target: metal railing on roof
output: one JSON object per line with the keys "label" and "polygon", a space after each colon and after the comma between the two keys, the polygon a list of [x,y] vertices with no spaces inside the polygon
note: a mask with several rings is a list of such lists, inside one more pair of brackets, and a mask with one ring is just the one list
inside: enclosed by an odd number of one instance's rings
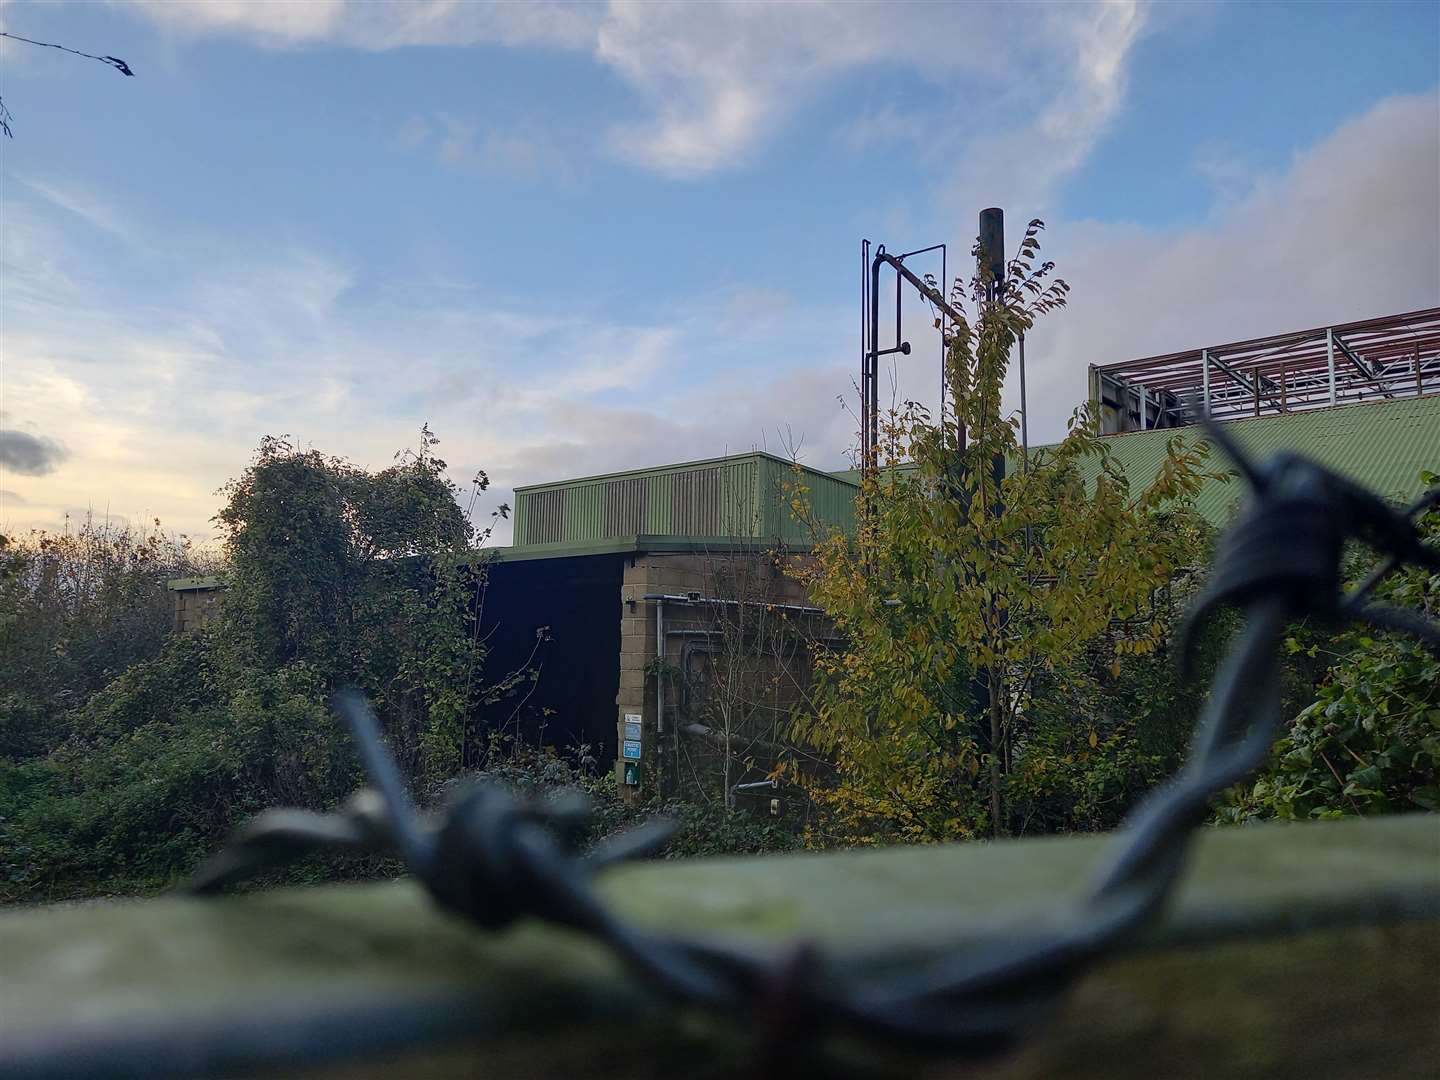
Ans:
{"label": "metal railing on roof", "polygon": [[1440,393],[1440,307],[1090,367],[1090,398],[1099,408],[1103,433],[1185,426],[1207,415],[1219,420],[1269,415],[1376,400]]}

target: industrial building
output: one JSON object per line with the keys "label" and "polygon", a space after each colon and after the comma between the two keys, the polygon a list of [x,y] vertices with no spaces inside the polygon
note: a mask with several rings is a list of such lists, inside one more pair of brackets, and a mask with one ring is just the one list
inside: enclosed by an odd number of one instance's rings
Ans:
{"label": "industrial building", "polygon": [[[767,639],[766,619],[783,618],[812,638],[825,636],[824,613],[813,608],[785,564],[805,557],[811,538],[789,511],[792,486],[803,483],[815,518],[827,528],[853,528],[858,490],[854,471],[824,472],[754,451],[720,458],[530,485],[515,489],[513,545],[494,552],[482,612],[488,671],[503,672],[526,663],[540,633],[549,637],[538,658],[542,673],[522,699],[496,702],[489,722],[563,745],[588,745],[598,761],[614,761],[618,781],[633,789],[701,767],[718,753],[723,760],[725,797],[764,776],[769,738],[764,728],[804,686],[809,663],[784,651],[780,634]],[[1422,469],[1440,469],[1440,309],[1404,314],[1090,368],[1090,385],[1111,455],[1138,489],[1155,479],[1170,438],[1199,439],[1195,421],[1206,412],[1224,421],[1237,444],[1263,457],[1284,448],[1305,454],[1384,494],[1404,499],[1418,494]],[[1196,509],[1217,525],[1229,517],[1241,494],[1238,486],[1214,481],[1199,492]],[[755,683],[744,695],[744,723],[714,700],[720,670]],[[178,618],[191,618],[215,583],[176,583]],[[727,652],[759,658],[785,678],[762,677]]]}

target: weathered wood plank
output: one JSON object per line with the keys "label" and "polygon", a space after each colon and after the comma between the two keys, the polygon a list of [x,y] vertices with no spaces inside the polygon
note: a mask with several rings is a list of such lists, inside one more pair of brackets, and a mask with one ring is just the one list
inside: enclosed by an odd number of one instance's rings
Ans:
{"label": "weathered wood plank", "polygon": [[[481,933],[434,911],[413,883],[393,883],[270,892],[206,901],[177,897],[113,904],[13,910],[0,917],[0,1075],[200,1075],[296,1060],[325,1061],[350,1051],[396,1052],[443,1040],[567,1032],[664,1024],[665,1009],[628,980],[604,950],[565,933],[526,923],[496,936]],[[639,865],[617,869],[605,879],[605,892],[626,912],[650,925],[738,935],[760,944],[804,935],[861,969],[971,940],[997,927],[1060,918],[1104,854],[1106,837],[1073,837],[979,845]],[[1197,841],[1192,865],[1170,914],[1143,944],[1152,949],[1190,943],[1197,958],[1221,943],[1314,934],[1327,928],[1384,926],[1440,916],[1440,817],[1427,816],[1206,831]]]}

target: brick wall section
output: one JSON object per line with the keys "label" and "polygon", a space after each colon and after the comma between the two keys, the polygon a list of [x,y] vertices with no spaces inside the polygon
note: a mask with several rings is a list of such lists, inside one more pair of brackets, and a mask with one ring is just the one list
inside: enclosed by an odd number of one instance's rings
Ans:
{"label": "brick wall section", "polygon": [[[656,678],[652,666],[657,654],[656,632],[657,604],[643,600],[649,594],[687,595],[733,599],[742,591],[747,599],[764,599],[776,603],[808,605],[803,586],[785,573],[773,550],[740,554],[638,554],[627,563],[623,575],[620,602],[621,635],[619,686],[617,694],[617,746],[623,746],[625,716],[638,714],[642,719],[641,781],[638,788],[624,786],[624,758],[616,760],[616,781],[628,796],[655,792],[659,772],[674,767],[673,761],[660,762],[661,753],[673,755],[675,744],[673,688],[666,700],[666,732],[657,732]],[[713,617],[704,609],[670,603],[664,608],[666,632],[713,626]],[[683,638],[668,639],[666,662],[678,665]],[[788,555],[787,560],[805,557]]]}

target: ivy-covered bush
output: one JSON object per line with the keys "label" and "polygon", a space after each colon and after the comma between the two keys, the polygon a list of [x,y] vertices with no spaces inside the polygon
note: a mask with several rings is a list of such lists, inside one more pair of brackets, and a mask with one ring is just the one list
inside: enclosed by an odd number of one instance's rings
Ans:
{"label": "ivy-covered bush", "polygon": [[590,799],[594,815],[591,842],[652,817],[663,817],[675,823],[677,830],[660,857],[675,858],[696,856],[770,853],[797,849],[802,845],[796,830],[784,821],[726,808],[720,800],[653,799],[641,802],[626,802],[620,795],[613,769],[605,768],[583,747],[569,755],[548,747],[534,747],[503,736],[494,736],[487,766],[477,773],[455,779],[458,784],[479,777],[520,791],[541,794],[562,790],[580,790]]}
{"label": "ivy-covered bush", "polygon": [[[1297,713],[1274,748],[1271,767],[1255,782],[1230,791],[1217,808],[1217,819],[1231,823],[1265,818],[1300,819],[1357,816],[1420,810],[1440,811],[1440,658],[1413,637],[1357,627],[1326,641],[1309,628],[1301,628],[1286,641],[1291,656],[1307,662],[1328,658],[1328,664],[1316,687],[1314,701]],[[1432,620],[1440,618],[1440,575],[1412,567],[1385,580],[1376,590],[1375,601],[1412,610]],[[1440,510],[1431,510],[1420,524],[1431,545],[1440,543]],[[1368,567],[1356,569],[1357,580]]]}
{"label": "ivy-covered bush", "polygon": [[0,898],[30,899],[154,887],[188,872],[238,821],[269,804],[324,808],[336,804],[361,779],[347,739],[327,707],[339,686],[356,684],[374,700],[389,742],[409,775],[431,785],[463,768],[470,700],[483,691],[484,646],[475,633],[472,602],[486,567],[470,546],[474,535],[427,429],[418,450],[400,455],[393,467],[374,474],[279,439],[265,439],[249,468],[226,489],[227,503],[217,518],[226,529],[227,590],[219,619],[201,633],[164,637],[153,650],[64,715],[63,735],[46,756],[0,761]]}
{"label": "ivy-covered bush", "polygon": [[215,561],[182,538],[161,529],[90,519],[56,534],[38,531],[14,537],[0,536],[0,759],[20,761],[44,755],[62,742],[68,730],[67,716],[128,667],[154,656],[162,649],[173,623],[173,598],[166,585],[173,578],[206,573]]}

